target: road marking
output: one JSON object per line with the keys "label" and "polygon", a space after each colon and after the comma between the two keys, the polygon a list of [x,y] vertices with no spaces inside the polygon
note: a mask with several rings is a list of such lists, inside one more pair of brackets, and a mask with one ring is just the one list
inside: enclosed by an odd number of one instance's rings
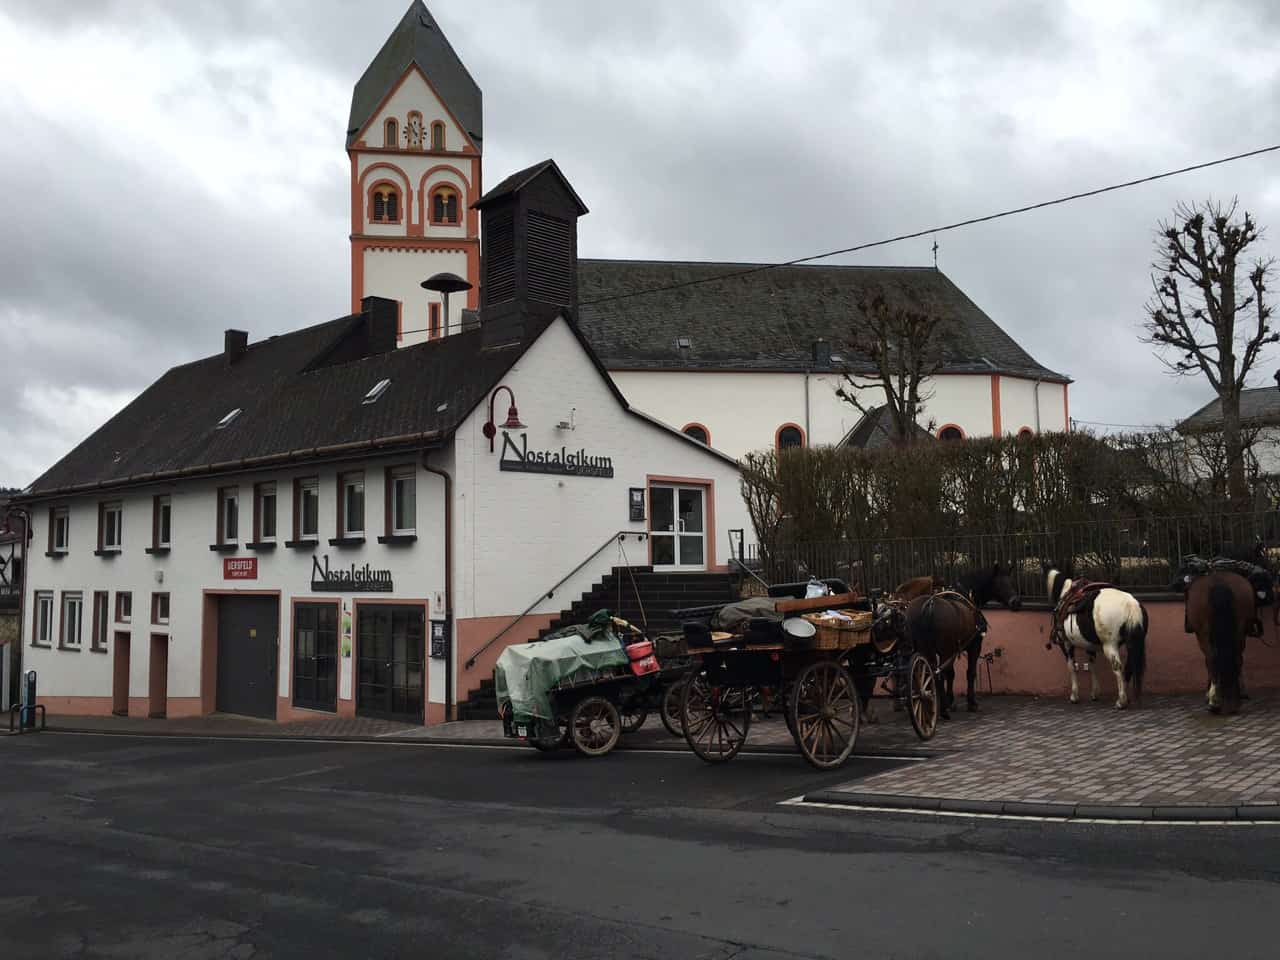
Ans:
{"label": "road marking", "polygon": [[882,813],[902,815],[1017,821],[1071,825],[1117,825],[1134,827],[1151,826],[1196,827],[1263,826],[1280,827],[1280,821],[1232,820],[1126,820],[1120,819],[1045,817],[1028,815],[956,812],[866,805],[837,804],[806,800],[802,796],[780,801],[778,805],[836,810],[851,813]]}
{"label": "road marking", "polygon": [[66,797],[84,803],[94,803],[97,801],[91,798],[75,794],[65,794]]}
{"label": "road marking", "polygon": [[342,768],[337,765],[331,765],[291,774],[251,781],[251,785],[261,785],[281,782],[314,775],[335,771]]}

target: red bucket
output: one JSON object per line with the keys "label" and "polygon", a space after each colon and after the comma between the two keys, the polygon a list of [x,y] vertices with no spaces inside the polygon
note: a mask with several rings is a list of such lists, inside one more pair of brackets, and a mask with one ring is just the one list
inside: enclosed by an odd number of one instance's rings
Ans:
{"label": "red bucket", "polygon": [[656,658],[651,654],[640,659],[633,660],[631,663],[632,672],[637,676],[641,676],[657,672],[661,669]]}
{"label": "red bucket", "polygon": [[626,646],[626,651],[628,656],[631,661],[636,661],[653,655],[654,651],[652,642],[647,640],[641,640]]}

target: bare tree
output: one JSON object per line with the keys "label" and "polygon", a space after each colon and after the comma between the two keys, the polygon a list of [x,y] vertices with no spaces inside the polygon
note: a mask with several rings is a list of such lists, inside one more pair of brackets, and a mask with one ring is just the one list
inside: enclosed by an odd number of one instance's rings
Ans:
{"label": "bare tree", "polygon": [[928,382],[942,367],[944,360],[942,339],[949,320],[930,304],[890,303],[882,291],[857,303],[862,319],[854,325],[847,343],[852,362],[861,357],[870,360],[872,370],[859,371],[847,366],[843,372],[843,384],[835,393],[866,416],[875,405],[867,405],[859,394],[863,391],[880,389],[887,406],[896,443],[910,443],[915,439],[918,419],[933,394]]}
{"label": "bare tree", "polygon": [[1260,229],[1246,210],[1242,221],[1236,220],[1237,200],[1226,207],[1212,201],[1199,205],[1179,204],[1172,220],[1159,222],[1153,296],[1146,306],[1145,342],[1155,345],[1157,356],[1177,375],[1203,374],[1219,396],[1222,421],[1221,431],[1230,499],[1243,506],[1249,498],[1246,480],[1246,439],[1240,422],[1240,394],[1264,347],[1280,339],[1270,326],[1271,307],[1265,298],[1274,260],[1252,260],[1247,279],[1250,292],[1240,297],[1237,272],[1247,248],[1260,237]]}

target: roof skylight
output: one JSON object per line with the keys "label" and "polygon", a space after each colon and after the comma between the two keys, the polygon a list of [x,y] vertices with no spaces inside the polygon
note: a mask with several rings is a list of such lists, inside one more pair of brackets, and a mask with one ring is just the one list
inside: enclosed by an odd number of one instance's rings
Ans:
{"label": "roof skylight", "polygon": [[367,405],[377,402],[389,387],[391,383],[391,379],[382,379],[371,388],[365,396],[362,403]]}
{"label": "roof skylight", "polygon": [[241,408],[235,408],[228,413],[216,424],[216,429],[222,429],[230,425],[241,413]]}

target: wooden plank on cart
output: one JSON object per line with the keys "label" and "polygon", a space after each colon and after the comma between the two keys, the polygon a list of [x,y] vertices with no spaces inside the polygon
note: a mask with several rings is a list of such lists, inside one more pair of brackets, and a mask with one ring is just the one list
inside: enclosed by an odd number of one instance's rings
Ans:
{"label": "wooden plank on cart", "polygon": [[797,613],[821,611],[831,609],[839,609],[856,603],[862,597],[856,592],[846,593],[807,599],[795,599],[791,598],[779,599],[776,604],[776,610],[780,613]]}

